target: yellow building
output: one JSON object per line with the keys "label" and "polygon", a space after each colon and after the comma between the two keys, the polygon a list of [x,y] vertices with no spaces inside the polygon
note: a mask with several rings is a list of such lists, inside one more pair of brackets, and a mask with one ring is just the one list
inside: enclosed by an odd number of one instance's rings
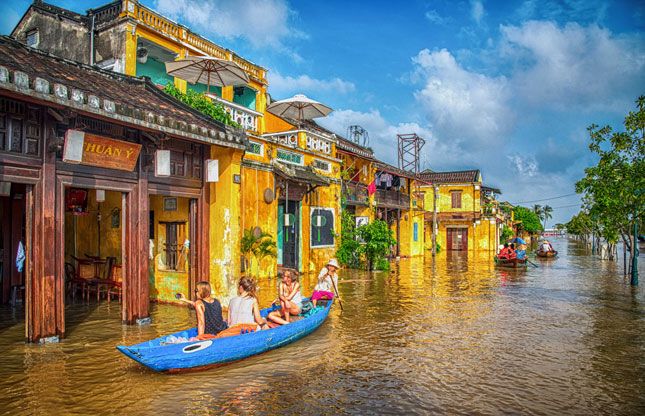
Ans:
{"label": "yellow building", "polygon": [[355,219],[357,225],[368,223],[374,220],[375,213],[374,207],[375,203],[375,194],[370,195],[368,192],[368,185],[373,181],[376,170],[374,163],[376,162],[372,150],[351,141],[341,136],[337,136],[338,141],[337,146],[337,154],[341,162],[342,199],[341,204],[344,210],[348,211]]}
{"label": "yellow building", "polygon": [[[424,196],[426,230],[425,235],[425,249],[432,250],[432,243],[433,225],[436,226],[436,240],[438,248],[442,250],[484,250],[496,252],[504,218],[494,197],[499,190],[483,186],[480,170],[468,170],[466,171],[438,172],[426,171],[420,174],[420,179],[425,182],[420,186]],[[432,222],[436,217],[436,223]]]}
{"label": "yellow building", "polygon": [[391,165],[381,162],[375,162],[376,173],[374,177],[376,188],[375,199],[374,197],[377,218],[385,220],[393,232],[397,243],[392,249],[391,256],[396,257],[408,257],[424,255],[424,201],[419,179],[412,174]]}
{"label": "yellow building", "polygon": [[[210,91],[210,99],[221,104],[232,119],[250,133],[260,135],[264,132],[264,113],[266,105],[266,70],[159,14],[135,0],[121,0],[90,10],[84,15],[41,2],[33,2],[11,34],[14,38],[31,46],[71,60],[97,66],[103,69],[139,77],[148,77],[159,89],[172,82],[183,93],[188,89],[198,92]],[[163,150],[171,152],[165,164],[169,165],[170,173],[164,186],[157,186],[148,190],[150,213],[150,299],[158,301],[175,302],[174,293],[181,292],[191,295],[195,281],[210,280],[219,294],[233,294],[240,274],[240,239],[245,219],[240,208],[243,201],[242,166],[246,144],[244,136],[234,147],[218,145],[233,138],[227,131],[238,130],[222,124],[223,132],[194,131],[195,136],[211,136],[210,144],[203,149],[173,141],[163,134],[148,134],[147,141],[151,151]],[[211,56],[235,62],[248,74],[250,81],[245,86],[208,87],[202,84],[193,84],[167,75],[164,63],[189,56]],[[182,120],[161,120],[170,129],[176,126],[194,129]],[[215,176],[215,183],[202,178],[207,172]],[[148,114],[136,114],[136,109],[132,116],[146,120]],[[157,158],[150,169],[157,177]],[[190,264],[198,252],[201,264]],[[207,234],[208,238],[200,238],[198,232]],[[171,255],[168,246],[178,251]]]}

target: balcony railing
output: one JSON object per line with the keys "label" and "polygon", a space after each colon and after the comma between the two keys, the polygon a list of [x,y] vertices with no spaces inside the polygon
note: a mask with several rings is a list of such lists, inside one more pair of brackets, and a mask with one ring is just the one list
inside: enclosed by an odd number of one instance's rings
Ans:
{"label": "balcony railing", "polygon": [[[125,14],[143,24],[170,38],[174,39],[201,51],[207,55],[227,60],[233,61],[239,65],[252,77],[263,83],[267,83],[265,77],[266,73],[264,69],[246,60],[198,35],[181,25],[156,13],[150,9],[132,1],[128,1]],[[113,13],[111,8],[108,13]]]}
{"label": "balcony railing", "polygon": [[376,195],[376,200],[378,205],[381,206],[399,208],[406,209],[410,209],[410,196],[398,191],[388,190],[384,190],[378,189]]}
{"label": "balcony railing", "polygon": [[353,182],[343,182],[343,194],[345,197],[347,205],[369,205],[369,199],[368,195],[367,186],[361,183]]}
{"label": "balcony railing", "polygon": [[227,113],[231,115],[232,119],[246,130],[254,132],[258,132],[258,118],[263,115],[256,111],[247,108],[238,104],[230,102],[212,94],[207,95],[216,102],[222,105]]}

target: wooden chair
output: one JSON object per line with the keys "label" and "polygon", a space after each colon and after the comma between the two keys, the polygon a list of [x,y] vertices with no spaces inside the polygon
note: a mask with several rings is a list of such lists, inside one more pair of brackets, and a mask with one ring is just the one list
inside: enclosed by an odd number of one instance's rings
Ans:
{"label": "wooden chair", "polygon": [[71,292],[72,296],[72,301],[74,301],[76,292],[80,287],[82,295],[83,295],[86,289],[87,280],[79,277],[76,269],[72,263],[65,262],[64,266],[65,272],[65,279],[66,291]]}
{"label": "wooden chair", "polygon": [[114,264],[111,268],[110,279],[112,282],[108,290],[108,301],[111,300],[112,295],[118,295],[119,304],[122,300],[122,266]]}

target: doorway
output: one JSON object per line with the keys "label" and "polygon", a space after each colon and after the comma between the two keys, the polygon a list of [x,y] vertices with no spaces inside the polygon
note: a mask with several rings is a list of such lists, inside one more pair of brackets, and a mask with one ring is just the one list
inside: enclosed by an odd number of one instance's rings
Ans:
{"label": "doorway", "polygon": [[460,251],[464,251],[468,250],[468,228],[449,228],[446,230],[447,234],[447,244],[448,250]]}
{"label": "doorway", "polygon": [[[66,319],[68,329],[76,322],[83,320],[82,316],[92,310],[80,305],[97,305],[103,301],[122,301],[124,245],[125,236],[123,220],[123,212],[126,194],[116,191],[75,187],[64,187],[64,258],[66,314],[72,314],[74,319]],[[115,318],[120,318],[120,313],[116,313]]]}
{"label": "doorway", "polygon": [[299,269],[299,252],[300,230],[300,203],[297,201],[280,201],[278,205],[278,230],[277,235],[278,257],[278,265],[286,268]]}

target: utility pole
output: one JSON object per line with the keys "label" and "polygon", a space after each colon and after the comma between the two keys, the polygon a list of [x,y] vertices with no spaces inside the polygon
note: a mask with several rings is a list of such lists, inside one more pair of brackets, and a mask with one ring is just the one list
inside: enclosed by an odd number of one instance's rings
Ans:
{"label": "utility pole", "polygon": [[631,285],[636,286],[638,285],[638,259],[639,253],[638,244],[639,246],[638,239],[638,221],[635,215],[634,217],[633,236],[633,242],[632,249],[633,255],[632,260]]}
{"label": "utility pole", "polygon": [[432,228],[433,226],[432,233],[432,256],[435,257],[436,251],[437,224],[437,203],[438,187],[433,183],[433,221]]}

